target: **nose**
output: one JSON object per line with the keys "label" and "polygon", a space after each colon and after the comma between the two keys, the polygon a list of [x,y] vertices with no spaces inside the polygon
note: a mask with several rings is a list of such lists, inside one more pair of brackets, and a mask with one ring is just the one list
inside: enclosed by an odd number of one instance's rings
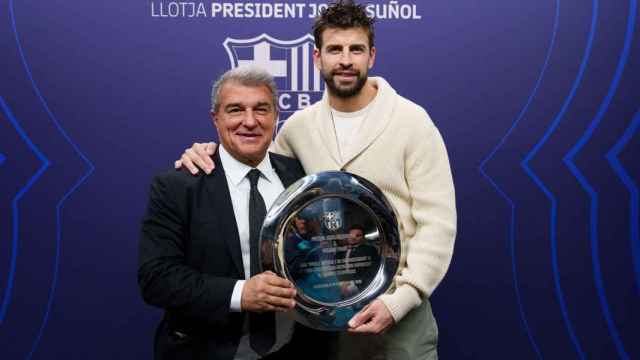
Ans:
{"label": "nose", "polygon": [[347,49],[341,53],[340,61],[340,65],[344,68],[348,68],[352,66],[352,60],[350,51]]}
{"label": "nose", "polygon": [[242,124],[247,128],[251,129],[255,127],[259,124],[258,123],[255,112],[251,109],[248,109],[245,113]]}

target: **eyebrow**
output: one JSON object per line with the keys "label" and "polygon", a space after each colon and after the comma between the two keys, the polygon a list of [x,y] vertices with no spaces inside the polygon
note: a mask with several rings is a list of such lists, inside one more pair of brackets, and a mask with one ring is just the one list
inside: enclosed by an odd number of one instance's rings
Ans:
{"label": "eyebrow", "polygon": [[264,106],[272,107],[272,104],[269,102],[258,102],[255,106],[255,107],[259,107]]}
{"label": "eyebrow", "polygon": [[[232,103],[228,104],[223,108],[226,110],[227,110],[234,107],[238,107],[242,108],[246,107],[246,105],[239,102],[235,102],[237,103]],[[272,107],[272,104],[269,102],[264,101],[260,101],[253,105],[250,105],[250,107],[261,107],[266,106],[270,108]]]}
{"label": "eyebrow", "polygon": [[[367,45],[363,44],[349,44],[348,47],[349,51],[366,51],[367,47]],[[345,46],[340,44],[327,44],[325,48],[326,51],[338,50],[342,50]]]}

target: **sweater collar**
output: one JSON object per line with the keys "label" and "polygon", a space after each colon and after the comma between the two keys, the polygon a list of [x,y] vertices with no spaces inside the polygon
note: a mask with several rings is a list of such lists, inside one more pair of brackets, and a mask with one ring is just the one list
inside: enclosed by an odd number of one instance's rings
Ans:
{"label": "sweater collar", "polygon": [[343,168],[373,143],[375,140],[391,122],[397,98],[395,90],[389,84],[386,80],[381,77],[369,77],[368,80],[372,82],[378,89],[376,96],[370,104],[371,108],[364,120],[362,125],[358,131],[354,133],[354,138],[348,152],[341,158],[339,150],[337,137],[331,119],[331,110],[329,102],[328,90],[325,89],[320,105],[319,118],[315,120],[320,124],[321,134],[325,140],[324,143],[335,162]]}

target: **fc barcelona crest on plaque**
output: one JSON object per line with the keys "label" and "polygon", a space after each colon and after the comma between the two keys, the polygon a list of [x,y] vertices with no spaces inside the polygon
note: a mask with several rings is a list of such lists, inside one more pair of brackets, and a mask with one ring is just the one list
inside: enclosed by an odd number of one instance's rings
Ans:
{"label": "fc barcelona crest on plaque", "polygon": [[335,231],[341,228],[342,226],[342,220],[339,212],[337,211],[329,211],[324,213],[323,220],[324,224],[327,229],[331,231]]}

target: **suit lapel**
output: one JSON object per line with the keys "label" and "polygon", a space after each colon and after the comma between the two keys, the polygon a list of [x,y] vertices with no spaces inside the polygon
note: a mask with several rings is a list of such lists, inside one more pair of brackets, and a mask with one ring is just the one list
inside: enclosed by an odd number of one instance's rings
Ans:
{"label": "suit lapel", "polygon": [[270,158],[271,164],[275,170],[283,185],[285,189],[305,174],[298,174],[286,168],[285,164],[272,154],[270,154]]}
{"label": "suit lapel", "polygon": [[215,164],[215,170],[210,175],[206,175],[206,188],[211,200],[213,209],[219,225],[220,235],[225,241],[233,262],[242,278],[245,277],[237,224],[226,177],[218,152],[216,152],[212,157]]}

